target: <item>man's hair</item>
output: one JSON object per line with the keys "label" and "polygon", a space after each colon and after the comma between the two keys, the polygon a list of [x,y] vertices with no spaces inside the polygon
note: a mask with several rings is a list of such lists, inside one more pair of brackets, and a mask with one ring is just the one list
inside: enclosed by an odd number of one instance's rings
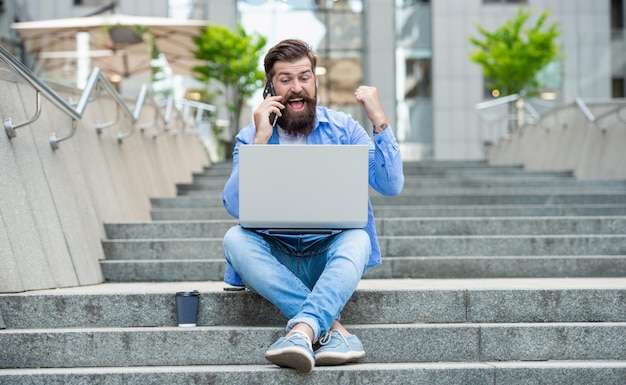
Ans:
{"label": "man's hair", "polygon": [[305,57],[310,60],[313,73],[315,73],[317,58],[310,46],[302,40],[294,39],[286,39],[277,44],[269,50],[264,59],[264,67],[267,79],[271,79],[275,73],[274,72],[274,65],[277,61],[294,62]]}

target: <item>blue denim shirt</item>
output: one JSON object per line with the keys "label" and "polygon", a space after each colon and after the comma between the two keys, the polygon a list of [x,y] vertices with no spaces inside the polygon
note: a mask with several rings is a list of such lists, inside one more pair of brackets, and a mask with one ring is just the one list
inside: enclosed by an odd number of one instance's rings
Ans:
{"label": "blue denim shirt", "polygon": [[[401,155],[394,135],[390,127],[378,134],[374,134],[372,139],[360,124],[349,115],[323,107],[317,106],[315,126],[307,138],[307,144],[364,144],[369,146],[369,185],[383,196],[397,196],[403,188],[404,180]],[[240,144],[252,144],[256,131],[253,123],[242,129],[236,137],[236,142],[233,154],[233,166],[231,174],[224,188],[222,195],[224,206],[229,214],[235,218],[239,218],[239,192],[238,153]],[[368,199],[368,222],[364,229],[370,237],[372,250],[367,267],[373,267],[381,264],[381,254],[376,232],[375,222],[371,203]],[[241,279],[231,266],[227,264],[224,280],[228,285],[243,286]],[[275,128],[268,144],[279,144],[278,132]]]}

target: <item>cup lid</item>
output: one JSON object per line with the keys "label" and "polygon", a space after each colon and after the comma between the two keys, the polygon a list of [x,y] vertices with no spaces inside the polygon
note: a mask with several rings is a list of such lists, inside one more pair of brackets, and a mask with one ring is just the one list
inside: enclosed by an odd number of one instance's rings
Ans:
{"label": "cup lid", "polygon": [[191,291],[177,292],[176,295],[179,296],[199,296],[200,294],[201,293],[197,290],[193,290],[195,291]]}

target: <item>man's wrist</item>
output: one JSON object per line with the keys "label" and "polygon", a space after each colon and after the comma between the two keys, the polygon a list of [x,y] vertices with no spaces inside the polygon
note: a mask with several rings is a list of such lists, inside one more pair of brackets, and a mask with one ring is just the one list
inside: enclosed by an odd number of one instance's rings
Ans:
{"label": "man's wrist", "polygon": [[376,135],[377,134],[385,130],[388,126],[388,124],[387,123],[383,123],[378,125],[373,125],[373,131]]}

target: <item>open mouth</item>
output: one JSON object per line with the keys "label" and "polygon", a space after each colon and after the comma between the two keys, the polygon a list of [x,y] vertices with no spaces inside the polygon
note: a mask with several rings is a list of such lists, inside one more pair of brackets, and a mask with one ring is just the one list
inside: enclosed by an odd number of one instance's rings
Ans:
{"label": "open mouth", "polygon": [[288,100],[288,103],[291,109],[297,111],[304,109],[305,103],[304,99],[302,98],[296,98]]}

